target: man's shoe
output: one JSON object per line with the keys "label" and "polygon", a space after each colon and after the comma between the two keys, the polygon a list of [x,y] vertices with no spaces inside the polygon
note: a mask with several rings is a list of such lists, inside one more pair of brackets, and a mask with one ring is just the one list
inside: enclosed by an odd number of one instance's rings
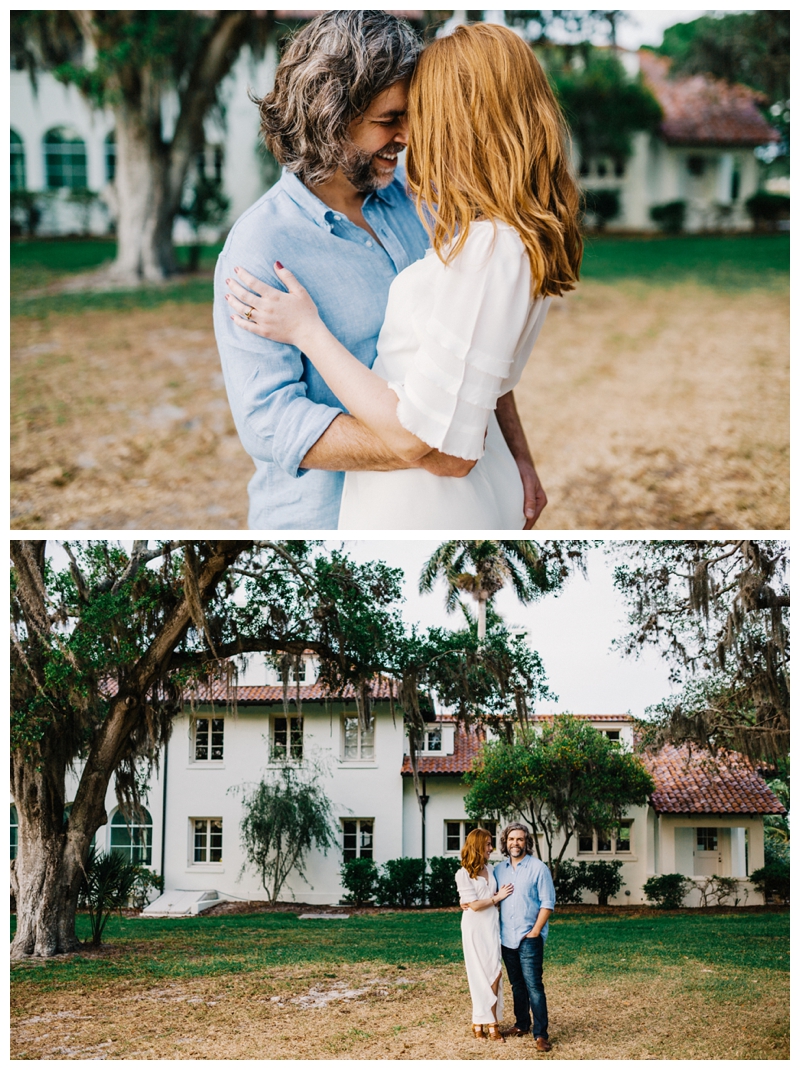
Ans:
{"label": "man's shoe", "polygon": [[535,1038],[536,1050],[544,1052],[549,1052],[552,1047],[551,1043],[545,1038],[540,1036]]}
{"label": "man's shoe", "polygon": [[522,1030],[515,1026],[503,1033],[504,1037],[516,1037],[528,1035],[529,1030]]}

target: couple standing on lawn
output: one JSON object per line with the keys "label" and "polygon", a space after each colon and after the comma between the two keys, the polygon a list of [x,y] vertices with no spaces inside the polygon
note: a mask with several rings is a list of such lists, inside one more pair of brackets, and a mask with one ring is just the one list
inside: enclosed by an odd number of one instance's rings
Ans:
{"label": "couple standing on lawn", "polygon": [[[547,1002],[543,982],[543,951],[548,929],[548,920],[555,906],[555,891],[549,868],[533,855],[533,836],[524,824],[512,823],[500,835],[500,851],[506,858],[491,870],[488,864],[493,848],[491,835],[486,829],[476,829],[469,833],[461,853],[462,868],[456,873],[456,883],[463,912],[461,926],[465,962],[472,1004],[473,1031],[476,1038],[485,1039],[487,1030],[489,1038],[502,1042],[505,1036],[521,1036],[532,1033],[538,1051],[549,1051]],[[498,1026],[503,1014],[501,957],[505,965],[512,988],[515,1020],[513,1028],[502,1035]]]}

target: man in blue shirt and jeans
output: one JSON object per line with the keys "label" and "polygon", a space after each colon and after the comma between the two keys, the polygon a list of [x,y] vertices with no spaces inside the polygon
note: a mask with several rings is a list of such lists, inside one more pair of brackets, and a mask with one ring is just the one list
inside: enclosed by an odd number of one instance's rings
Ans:
{"label": "man in blue shirt and jeans", "polygon": [[[327,11],[306,25],[283,52],[272,91],[259,101],[262,137],[284,169],[281,179],[235,222],[219,258],[215,278],[214,325],[228,397],[239,436],[257,468],[249,484],[251,529],[336,529],[345,471],[382,471],[410,467],[346,412],[306,357],[296,349],[235,328],[226,299],[227,283],[239,265],[270,285],[284,289],[274,272],[275,261],[282,261],[312,295],[324,322],[345,347],[367,366],[373,365],[391,283],[398,273],[425,254],[429,239],[396,172],[398,156],[407,145],[406,105],[408,88],[421,45],[410,25],[385,11]],[[498,400],[497,419],[519,469],[525,492],[525,515],[531,528],[546,502],[510,392]],[[415,464],[439,476],[465,476],[474,463],[432,451]]]}
{"label": "man in blue shirt and jeans", "polygon": [[495,866],[494,873],[498,887],[510,883],[514,885],[514,892],[500,903],[500,926],[501,952],[512,988],[515,1025],[505,1036],[522,1036],[532,1031],[538,1051],[549,1051],[547,1002],[543,982],[543,950],[548,931],[548,920],[555,907],[555,891],[549,868],[533,855],[533,836],[525,825],[513,822],[501,832],[500,851],[508,859]]}

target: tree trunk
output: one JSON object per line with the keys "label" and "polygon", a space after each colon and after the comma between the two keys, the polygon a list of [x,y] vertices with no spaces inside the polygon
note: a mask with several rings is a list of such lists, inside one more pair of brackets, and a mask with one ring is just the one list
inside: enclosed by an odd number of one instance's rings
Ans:
{"label": "tree trunk", "polygon": [[479,642],[485,641],[486,631],[487,605],[487,598],[478,595],[478,613],[477,636]]}
{"label": "tree trunk", "polygon": [[[19,820],[18,853],[12,867],[12,885],[17,907],[17,929],[11,947],[11,958],[48,957],[78,950],[81,946],[75,934],[75,917],[83,867],[95,829],[79,828],[79,823],[64,819],[64,783],[65,763],[42,763],[42,769],[14,754],[12,766],[14,798]],[[98,823],[97,828],[105,819],[104,810]]]}
{"label": "tree trunk", "polygon": [[156,105],[146,116],[122,103],[115,108],[117,157],[115,178],[118,206],[117,233],[117,256],[109,272],[116,281],[136,285],[143,281],[154,282],[162,281],[178,270],[172,242],[172,228],[180,198],[171,187],[168,146],[162,142],[160,108]]}

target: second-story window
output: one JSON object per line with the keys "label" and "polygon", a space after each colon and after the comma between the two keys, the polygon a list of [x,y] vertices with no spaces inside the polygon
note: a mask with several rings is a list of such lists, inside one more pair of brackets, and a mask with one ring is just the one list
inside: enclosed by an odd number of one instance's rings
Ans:
{"label": "second-story window", "polygon": [[438,728],[426,729],[424,733],[423,741],[423,748],[425,751],[438,752],[442,752],[442,731],[439,726]]}
{"label": "second-story window", "polygon": [[344,719],[343,734],[343,759],[348,760],[373,760],[375,752],[374,746],[375,722],[374,716],[370,720],[369,726],[365,728],[361,726],[358,715],[346,715]]}
{"label": "second-story window", "polygon": [[197,717],[194,721],[194,747],[193,752],[194,760],[199,762],[214,761],[221,761],[224,756],[224,718]]}
{"label": "second-story window", "polygon": [[273,760],[302,760],[303,754],[303,729],[302,716],[275,716],[273,720],[272,746],[271,751]]}

